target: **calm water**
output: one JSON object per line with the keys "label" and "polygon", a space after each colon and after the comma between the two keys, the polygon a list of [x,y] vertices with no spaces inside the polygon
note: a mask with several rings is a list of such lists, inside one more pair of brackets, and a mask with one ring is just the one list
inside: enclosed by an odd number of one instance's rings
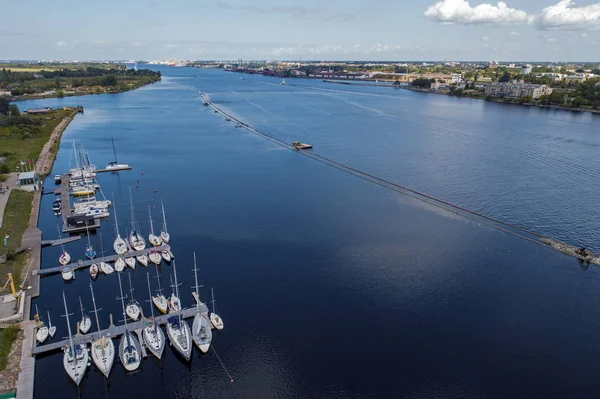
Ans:
{"label": "calm water", "polygon": [[[151,398],[221,397],[226,398],[307,398],[390,397],[419,398],[596,397],[600,396],[599,273],[568,257],[409,201],[404,197],[275,146],[230,124],[202,105],[197,90],[209,93],[213,101],[249,123],[288,141],[300,140],[314,144],[317,152],[388,179],[554,237],[600,250],[597,185],[600,179],[598,116],[524,108],[381,88],[348,86],[293,79],[282,87],[277,79],[186,68],[164,68],[163,82],[125,94],[21,102],[19,107],[84,105],[86,114],[77,116],[65,133],[53,173],[59,173],[69,166],[71,142],[84,143],[95,163],[102,166],[113,158],[110,137],[114,136],[120,161],[134,165],[134,171],[99,175],[104,194],[115,197],[121,234],[130,228],[129,187],[133,190],[135,216],[145,234],[149,232],[148,205],[158,228],[160,199],[164,199],[184,304],[191,307],[192,251],[197,251],[205,300],[214,286],[225,330],[214,335],[214,346],[236,382],[230,383],[215,354],[201,356],[195,348],[191,363],[186,364],[167,346],[162,361],[146,358],[139,372],[126,375],[121,364],[115,364],[108,383],[92,365],[78,390],[63,371],[61,353],[42,357],[36,364],[36,398],[96,398],[137,396]],[[38,305],[43,315],[49,309],[59,337],[66,335],[60,293],[65,290],[74,325],[79,316],[78,295],[90,310],[89,274],[80,271],[75,281],[65,285],[59,275],[43,279]],[[111,315],[120,320],[117,275],[99,277],[94,284],[103,328]],[[148,313],[146,275],[155,271],[138,266],[131,274],[136,298]],[[52,195],[44,198],[39,224],[46,238],[55,238],[58,221],[51,213]],[[60,248],[43,249],[43,267],[56,267]],[[111,251],[115,225],[110,221],[101,228],[106,252]],[[83,258],[85,240],[66,246],[74,259]],[[173,267],[162,265],[161,283],[166,288]],[[91,242],[100,250],[100,235],[94,235]]]}

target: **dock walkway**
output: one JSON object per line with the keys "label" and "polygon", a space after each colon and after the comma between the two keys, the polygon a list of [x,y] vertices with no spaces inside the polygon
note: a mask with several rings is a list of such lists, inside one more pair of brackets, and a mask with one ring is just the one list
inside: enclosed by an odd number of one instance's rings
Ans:
{"label": "dock walkway", "polygon": [[54,240],[43,240],[41,241],[41,245],[42,247],[49,246],[54,246],[61,245],[76,241],[81,239],[81,236],[70,236],[72,237],[68,237]]}
{"label": "dock walkway", "polygon": [[171,246],[164,244],[157,247],[146,248],[140,251],[132,251],[128,252],[123,255],[113,255],[97,258],[90,260],[83,260],[63,266],[43,269],[37,271],[32,274],[45,275],[56,274],[62,272],[63,269],[68,268],[73,271],[84,268],[88,268],[94,263],[98,264],[102,262],[112,262],[116,261],[118,257],[123,257],[125,258],[138,256],[144,254],[148,254],[152,251],[170,250]]}
{"label": "dock walkway", "polygon": [[[61,349],[69,344],[69,339],[47,344],[33,347],[32,354],[36,355]],[[99,338],[98,332],[92,332],[84,335],[78,334],[73,337],[73,345],[86,344],[90,343]],[[100,331],[100,335],[114,337],[121,335],[125,333],[125,324],[116,326],[112,322],[109,328]],[[127,324],[127,330],[135,333],[141,336],[141,332],[148,322],[148,319],[143,316],[139,321]],[[155,321],[160,326],[164,325],[168,322],[168,318],[176,315],[179,313],[171,313],[164,315],[156,316]],[[183,318],[190,318],[196,315],[196,306],[182,310],[181,313]],[[208,314],[208,309],[204,303],[201,303],[200,308],[201,313],[212,326]]]}
{"label": "dock walkway", "polygon": [[67,174],[63,174],[61,180],[61,184],[59,188],[55,190],[55,194],[59,195],[61,199],[62,232],[69,234],[73,233],[86,232],[86,230],[94,230],[100,227],[100,220],[94,218],[90,220],[94,223],[86,225],[84,224],[76,226],[70,226],[68,223],[68,218],[72,216],[72,211],[70,199],[70,176]]}

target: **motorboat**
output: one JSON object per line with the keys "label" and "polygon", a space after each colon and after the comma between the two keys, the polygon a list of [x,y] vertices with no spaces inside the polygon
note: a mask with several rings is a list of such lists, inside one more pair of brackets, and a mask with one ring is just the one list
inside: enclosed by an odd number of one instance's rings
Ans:
{"label": "motorboat", "polygon": [[36,340],[41,344],[46,341],[49,335],[49,329],[41,319],[38,309],[36,304],[36,313],[35,317],[36,321],[38,324],[38,326],[36,334]]}
{"label": "motorboat", "polygon": [[91,278],[95,280],[97,277],[99,273],[99,268],[98,264],[95,263],[91,265],[89,270]]}
{"label": "motorboat", "polygon": [[148,263],[148,257],[144,254],[140,255],[137,255],[136,258],[137,260],[142,266],[147,267]]}
{"label": "motorboat", "polygon": [[57,185],[61,184],[62,180],[62,179],[61,175],[58,174],[54,176],[54,180]]}
{"label": "motorboat", "polygon": [[[162,355],[164,349],[165,343],[165,337],[163,332],[155,321],[154,317],[153,306],[150,307],[151,313],[151,317],[149,320],[149,324],[143,329],[142,333],[142,337],[146,346],[150,351],[153,354],[160,359]],[[150,278],[148,273],[147,276],[148,292],[152,302],[152,298],[150,284]]]}
{"label": "motorboat", "polygon": [[106,275],[108,275],[114,272],[114,268],[109,264],[105,262],[101,262],[100,265],[100,270]]}
{"label": "motorboat", "polygon": [[79,297],[80,307],[82,318],[79,323],[79,329],[82,334],[85,334],[90,330],[91,326],[91,321],[90,317],[85,314],[84,311],[82,304],[81,297]]}
{"label": "motorboat", "polygon": [[52,210],[55,212],[61,211],[61,202],[55,201],[54,201],[52,206]]}
{"label": "motorboat", "polygon": [[91,217],[95,219],[103,218],[107,218],[111,215],[110,214],[107,210],[103,209],[90,209],[86,214],[86,216]]}
{"label": "motorboat", "polygon": [[64,292],[63,293],[63,299],[65,310],[65,317],[67,321],[69,343],[64,347],[63,362],[64,369],[72,380],[78,385],[79,385],[87,369],[89,358],[85,344],[74,345],[73,341],[69,318],[69,315]]}

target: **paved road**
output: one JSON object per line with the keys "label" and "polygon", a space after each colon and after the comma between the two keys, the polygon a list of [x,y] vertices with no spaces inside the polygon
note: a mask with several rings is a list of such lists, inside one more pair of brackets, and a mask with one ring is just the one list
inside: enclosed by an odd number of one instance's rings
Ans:
{"label": "paved road", "polygon": [[[15,173],[11,173],[6,176],[8,176],[6,181],[0,183],[3,187],[7,186],[10,190],[4,193],[5,194],[0,194],[0,227],[2,227],[2,223],[3,219],[4,211],[9,197],[10,191],[16,187],[17,179],[18,175],[15,171]],[[3,243],[3,237],[0,237]]]}

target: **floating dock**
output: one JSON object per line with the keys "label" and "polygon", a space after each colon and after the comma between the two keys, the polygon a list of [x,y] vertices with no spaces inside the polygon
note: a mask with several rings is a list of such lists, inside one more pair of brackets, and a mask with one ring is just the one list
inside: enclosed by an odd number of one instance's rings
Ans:
{"label": "floating dock", "polygon": [[68,174],[63,174],[61,180],[61,187],[55,190],[55,194],[60,195],[61,199],[62,228],[62,232],[68,234],[73,234],[85,232],[88,230],[95,230],[100,227],[100,220],[91,217],[83,216],[73,216],[70,200],[70,189],[69,184],[70,178]]}
{"label": "floating dock", "polygon": [[70,236],[72,237],[68,237],[54,240],[43,240],[41,241],[41,245],[42,247],[51,246],[56,246],[61,245],[80,240],[82,236]]}
{"label": "floating dock", "polygon": [[31,273],[43,276],[48,275],[61,273],[66,268],[70,269],[73,271],[90,267],[94,263],[98,264],[101,262],[114,262],[120,257],[126,258],[129,257],[134,257],[145,254],[146,255],[153,251],[170,250],[170,246],[166,244],[156,247],[146,248],[140,251],[131,251],[121,255],[113,255],[97,258],[90,260],[82,260],[64,266],[42,269]]}
{"label": "floating dock", "polygon": [[[35,355],[62,349],[69,345],[69,339],[32,347],[32,354]],[[181,311],[158,316],[154,318],[155,322],[160,326],[164,325],[168,322],[168,318],[181,314],[184,319],[194,317],[197,311],[196,306]],[[74,345],[93,343],[99,336],[98,332],[91,332],[87,334],[77,334],[73,336],[73,341]],[[100,331],[100,335],[114,337],[121,335],[125,333],[125,325],[115,326],[112,322],[112,314],[111,316],[111,325],[106,329]],[[136,333],[140,338],[143,328],[148,325],[149,321],[142,315],[139,321],[131,323],[127,322],[127,330]],[[212,324],[208,315],[208,308],[204,303],[200,303],[200,311],[201,315],[206,318],[212,329]],[[141,343],[143,347],[143,341]]]}

